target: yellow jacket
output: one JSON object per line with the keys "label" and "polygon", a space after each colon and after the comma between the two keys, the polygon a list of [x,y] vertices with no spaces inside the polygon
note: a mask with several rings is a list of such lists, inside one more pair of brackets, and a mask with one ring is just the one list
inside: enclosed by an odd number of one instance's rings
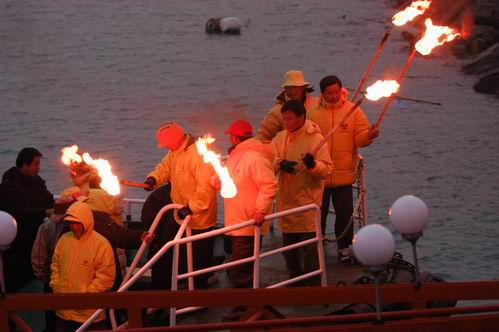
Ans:
{"label": "yellow jacket", "polygon": [[[230,153],[227,163],[228,170],[230,175],[234,181],[238,191],[236,197],[224,199],[224,212],[225,226],[229,226],[243,222],[252,219],[254,214],[257,210],[262,211],[266,214],[270,213],[273,201],[277,192],[277,181],[272,164],[274,155],[270,145],[265,145],[256,139],[252,138],[239,143]],[[254,236],[254,227],[246,227],[228,233],[228,235],[235,236]],[[265,222],[261,229],[261,235],[267,234],[271,222]]]}
{"label": "yellow jacket", "polygon": [[[274,106],[270,109],[264,118],[261,122],[260,127],[256,135],[256,138],[262,141],[271,141],[279,131],[281,131],[284,129],[283,124],[283,120],[281,112],[281,108],[284,103],[287,99],[284,92],[281,92],[276,98],[276,102]],[[304,105],[307,111],[317,107],[319,100],[318,98],[307,93]]]}
{"label": "yellow jacket", "polygon": [[[98,233],[93,230],[94,220],[90,206],[82,202],[75,202],[67,209],[66,216],[70,215],[83,224],[85,233],[78,239],[70,232],[63,234],[57,243],[53,256],[51,266],[50,286],[54,293],[92,293],[108,291],[113,285],[116,271],[113,251],[108,241]],[[79,322],[85,322],[97,309],[80,309],[78,310],[57,310],[56,315],[63,319]],[[105,318],[104,313],[95,320],[99,321]]]}
{"label": "yellow jacket", "polygon": [[[209,164],[204,163],[202,158],[197,151],[195,140],[191,135],[187,135],[185,140],[181,147],[175,151],[170,151],[155,168],[147,177],[154,177],[156,181],[156,187],[166,183],[171,183],[171,198],[174,203],[188,205],[193,213],[190,224],[193,229],[206,229],[212,227],[216,221],[216,193],[210,184],[211,177],[214,173],[213,167]],[[180,220],[175,211],[174,215],[177,222],[181,224],[182,220]]]}
{"label": "yellow jacket", "polygon": [[97,211],[104,212],[108,214],[118,225],[123,226],[123,218],[122,214],[124,205],[122,196],[117,196],[115,197],[109,194],[103,189],[93,189],[89,189],[88,198],[86,202],[91,205],[92,210]]}
{"label": "yellow jacket", "polygon": [[[308,204],[315,204],[321,208],[322,197],[324,186],[324,180],[331,172],[333,168],[333,163],[324,144],[315,156],[316,166],[312,169],[306,169],[303,164],[299,167],[296,167],[295,173],[291,174],[281,171],[279,175],[278,207],[278,212]],[[274,167],[278,171],[280,161],[284,159],[291,161],[300,162],[305,153],[310,153],[319,143],[323,138],[317,125],[306,119],[304,126],[294,132],[282,131],[277,134],[272,143],[275,150],[276,157],[274,161]],[[287,216],[280,219],[280,224],[282,232],[290,233],[301,232],[311,232],[315,231],[315,226],[314,221],[315,215],[315,211],[308,211],[304,213]]]}
{"label": "yellow jacket", "polygon": [[[339,129],[327,142],[327,148],[334,164],[335,168],[326,181],[326,187],[335,187],[353,184],[355,180],[357,157],[357,148],[367,146],[373,142],[368,136],[370,125],[363,111],[358,107],[350,116],[345,123],[345,126]],[[334,105],[326,103],[321,96],[318,106],[307,113],[309,119],[320,127],[321,131],[324,136],[342,120],[354,104],[347,100],[347,93],[344,89],[340,101]]]}

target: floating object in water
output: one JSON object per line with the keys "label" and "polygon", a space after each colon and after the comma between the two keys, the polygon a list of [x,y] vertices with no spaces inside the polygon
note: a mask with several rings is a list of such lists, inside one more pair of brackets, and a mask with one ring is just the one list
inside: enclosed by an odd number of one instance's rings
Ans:
{"label": "floating object in water", "polygon": [[205,28],[205,32],[209,34],[219,33],[234,34],[240,34],[241,25],[241,21],[236,17],[227,17],[223,18],[212,18],[207,21]]}

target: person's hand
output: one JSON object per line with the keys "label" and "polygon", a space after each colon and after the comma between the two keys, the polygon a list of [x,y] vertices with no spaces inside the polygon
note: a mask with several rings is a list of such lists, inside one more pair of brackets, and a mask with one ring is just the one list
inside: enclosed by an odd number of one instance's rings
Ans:
{"label": "person's hand", "polygon": [[217,191],[219,191],[221,188],[221,181],[218,175],[214,173],[210,179],[210,184],[213,189]]}
{"label": "person's hand", "polygon": [[141,236],[141,241],[144,241],[148,244],[150,244],[155,237],[155,234],[153,233],[149,233],[148,231],[144,231]]}
{"label": "person's hand", "polygon": [[253,216],[254,221],[255,219],[255,223],[257,226],[261,226],[264,222],[265,214],[264,215],[263,211],[258,210],[256,211],[255,212]]}
{"label": "person's hand", "polygon": [[152,191],[154,188],[155,183],[156,185],[156,179],[153,177],[148,177],[144,182],[145,186],[146,185],[148,186],[143,189],[147,191]]}
{"label": "person's hand", "polygon": [[369,139],[372,140],[378,137],[379,135],[379,128],[375,127],[373,127],[369,130],[368,134],[367,134]]}
{"label": "person's hand", "polygon": [[50,209],[46,209],[45,212],[45,216],[50,218],[52,215],[54,211],[54,209],[52,208]]}
{"label": "person's hand", "polygon": [[298,162],[285,160],[284,159],[279,162],[279,168],[280,170],[291,174],[294,173],[295,169],[295,166],[298,164],[296,163]]}
{"label": "person's hand", "polygon": [[178,210],[177,215],[181,220],[184,220],[188,215],[192,215],[192,212],[188,205],[185,206]]}
{"label": "person's hand", "polygon": [[307,169],[312,169],[316,166],[316,162],[314,156],[310,153],[306,153],[302,159],[304,164],[305,165]]}

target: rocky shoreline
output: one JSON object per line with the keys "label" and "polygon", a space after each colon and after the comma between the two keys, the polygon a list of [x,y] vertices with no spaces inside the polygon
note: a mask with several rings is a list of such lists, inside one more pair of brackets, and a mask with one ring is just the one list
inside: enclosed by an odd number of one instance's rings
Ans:
{"label": "rocky shoreline", "polygon": [[[479,76],[478,80],[473,87],[476,92],[495,95],[499,99],[499,1],[495,0],[434,0],[425,18],[420,18],[413,21],[413,25],[420,26],[426,17],[431,17],[435,24],[457,27],[464,37],[452,43],[449,47],[453,55],[460,59],[464,59],[467,63],[461,67],[464,74]],[[403,9],[413,1],[394,1],[393,8]],[[412,41],[416,38],[409,32],[405,31],[401,34],[405,39]]]}

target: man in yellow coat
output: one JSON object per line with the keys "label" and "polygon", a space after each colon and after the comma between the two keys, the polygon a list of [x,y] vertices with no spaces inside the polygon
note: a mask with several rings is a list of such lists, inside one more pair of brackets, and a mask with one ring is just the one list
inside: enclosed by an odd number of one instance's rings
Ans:
{"label": "man in yellow coat", "polygon": [[[211,231],[216,221],[216,193],[210,184],[211,177],[214,173],[214,169],[210,164],[204,163],[202,156],[198,153],[195,143],[195,138],[189,134],[185,134],[183,128],[175,122],[167,122],[160,126],[156,134],[158,142],[158,148],[164,147],[170,150],[153,171],[147,175],[145,183],[149,185],[149,190],[167,183],[171,183],[171,199],[173,203],[184,205],[183,207],[174,213],[175,223],[166,224],[169,241],[174,238],[182,222],[187,216],[191,215],[190,227],[191,225],[193,235]],[[213,237],[193,242],[193,265],[196,270],[208,267],[213,261]],[[208,275],[204,274],[195,278],[195,288],[206,288]]]}
{"label": "man in yellow coat", "polygon": [[[336,213],[335,234],[337,238],[339,259],[343,262],[350,262],[352,255],[349,247],[353,238],[353,222],[350,222],[353,214],[353,201],[352,186],[356,177],[357,155],[357,148],[368,146],[379,134],[379,129],[370,129],[370,125],[365,115],[361,109],[357,108],[345,122],[343,126],[327,141],[327,149],[335,166],[334,171],[327,177],[322,204],[321,221],[323,234],[325,233],[326,223],[331,198]],[[354,104],[347,100],[348,94],[347,90],[343,88],[340,80],[335,76],[329,75],[320,81],[321,94],[319,106],[309,112],[308,119],[320,127],[323,135],[327,135],[344,117]]]}
{"label": "man in yellow coat", "polygon": [[305,107],[307,111],[318,106],[318,98],[309,93],[314,90],[309,87],[309,82],[304,81],[304,75],[302,71],[295,70],[291,70],[285,73],[284,81],[282,85],[283,91],[279,93],[276,97],[275,105],[270,109],[263,120],[257,133],[256,138],[262,141],[271,141],[279,131],[284,130],[281,108],[286,101],[293,100],[300,101]]}
{"label": "man in yellow coat", "polygon": [[[237,188],[236,197],[224,199],[224,226],[232,226],[253,219],[260,226],[261,236],[268,233],[270,222],[263,223],[265,215],[271,212],[272,206],[277,190],[277,181],[272,164],[274,155],[271,146],[253,138],[253,130],[251,124],[244,120],[236,120],[225,133],[229,135],[231,146],[227,163],[229,173]],[[253,256],[254,252],[254,244],[255,226],[250,226],[227,233],[231,246],[229,262],[238,260]],[[253,263],[248,263],[228,268],[228,276],[232,288],[251,288],[253,284]],[[228,320],[240,318],[244,311],[242,307],[235,307],[230,312],[223,315],[223,319]],[[214,187],[220,190],[220,181],[217,175],[214,175]]]}
{"label": "man in yellow coat", "polygon": [[[116,273],[114,257],[114,253],[108,241],[101,235],[93,230],[94,220],[91,208],[87,203],[77,201],[69,207],[64,217],[64,221],[68,223],[71,231],[63,234],[57,243],[52,259],[51,267],[50,286],[54,293],[86,293],[105,292],[112,288]],[[74,331],[94,313],[96,309],[80,309],[76,310],[56,310],[56,331]],[[104,323],[105,313],[94,320],[93,329],[107,329]]]}
{"label": "man in yellow coat", "polygon": [[[278,211],[281,211],[309,204],[321,205],[325,179],[331,173],[333,164],[325,146],[321,147],[315,155],[310,154],[323,139],[318,126],[306,119],[306,110],[302,103],[295,101],[287,101],[281,109],[285,130],[278,133],[272,142],[276,155],[273,166],[279,172]],[[302,214],[286,216],[280,219],[280,225],[282,232],[284,246],[310,239],[315,236],[315,226],[314,221],[315,211],[308,211]],[[286,264],[291,278],[316,270],[318,266],[317,248],[314,243],[301,248],[285,252]],[[303,159],[304,167],[298,167],[297,163]]]}

